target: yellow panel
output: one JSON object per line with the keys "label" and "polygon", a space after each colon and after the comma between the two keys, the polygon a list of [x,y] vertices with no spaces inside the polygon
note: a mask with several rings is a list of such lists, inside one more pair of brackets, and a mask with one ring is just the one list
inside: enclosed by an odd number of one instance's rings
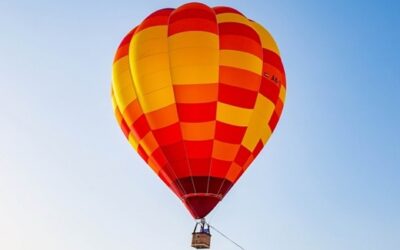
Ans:
{"label": "yellow panel", "polygon": [[262,71],[263,64],[262,60],[258,57],[252,54],[241,51],[231,50],[220,50],[220,65],[225,66],[229,66],[246,70],[253,72],[257,74],[261,75]]}
{"label": "yellow panel", "polygon": [[168,45],[165,41],[165,37],[161,38],[157,38],[157,39],[144,40],[147,42],[142,43],[139,49],[138,46],[132,55],[134,56],[135,60],[144,58],[150,56],[163,53],[167,53],[168,51]]}
{"label": "yellow panel", "polygon": [[269,121],[275,109],[275,105],[267,98],[260,94],[258,94],[254,110],[249,123],[244,137],[242,143],[245,147],[251,151],[253,151],[260,139],[262,140],[265,145],[271,134],[271,131],[268,125],[268,121]]}
{"label": "yellow panel", "polygon": [[219,79],[219,39],[217,35],[206,32],[193,31],[191,32],[184,32],[168,37],[169,55],[171,66],[171,77],[173,85],[200,84],[204,84],[217,83]]}
{"label": "yellow panel", "polygon": [[175,100],[172,86],[168,86],[168,87],[155,91],[143,96],[139,96],[139,100],[144,113],[146,113],[157,110],[172,104],[175,103]]}
{"label": "yellow panel", "polygon": [[[159,26],[154,26],[140,31],[136,33],[135,34],[132,39],[130,45],[130,51],[132,48],[135,55],[137,51],[138,50],[142,48],[140,47],[134,46],[132,47],[133,44],[136,44],[141,41],[148,41],[160,39],[167,36],[167,31],[168,27],[165,25],[161,25]],[[131,51],[129,55],[131,56]]]}
{"label": "yellow panel", "polygon": [[286,88],[282,85],[281,85],[279,94],[279,98],[284,104],[286,93]]}
{"label": "yellow panel", "polygon": [[[113,91],[112,90],[111,97],[113,110],[115,110],[117,107],[117,105]],[[113,86],[113,82],[111,85]]]}
{"label": "yellow panel", "polygon": [[132,59],[131,62],[135,64],[134,67],[135,71],[133,71],[135,76],[140,76],[155,73],[169,69],[169,57],[167,53],[160,53],[162,54],[158,54],[149,56],[139,59]]}
{"label": "yellow panel", "polygon": [[261,40],[263,48],[269,49],[270,50],[274,52],[278,55],[280,55],[279,50],[275,41],[271,35],[264,27],[259,24],[255,22],[251,22],[252,27],[257,31]]}
{"label": "yellow panel", "polygon": [[229,124],[239,126],[246,126],[249,124],[250,118],[253,112],[253,110],[251,109],[247,109],[219,102],[217,104],[217,120]]}
{"label": "yellow panel", "polygon": [[219,79],[218,68],[216,65],[200,65],[198,66],[177,67],[171,70],[173,83],[174,85],[201,84],[217,83]]}
{"label": "yellow panel", "polygon": [[190,47],[206,47],[218,49],[219,47],[219,39],[217,35],[209,32],[195,31],[189,31],[185,32],[181,32],[173,35],[174,36],[168,37],[169,46],[169,50],[172,51],[183,48]]}
{"label": "yellow panel", "polygon": [[245,17],[239,14],[233,13],[220,13],[222,14],[217,14],[217,19],[218,23],[232,22],[237,23],[241,23],[250,26],[250,21]]}
{"label": "yellow panel", "polygon": [[261,139],[264,145],[266,144],[272,133],[272,132],[269,126],[266,126],[266,129],[261,131]]}
{"label": "yellow panel", "polygon": [[267,123],[272,115],[275,108],[275,107],[274,103],[267,98],[260,94],[258,94],[254,110],[255,114],[257,114],[261,117],[263,117],[263,123]]}
{"label": "yellow panel", "polygon": [[170,66],[169,65],[168,44],[167,37],[167,27],[165,26],[155,26],[141,31],[135,34],[135,35],[131,41],[129,55],[131,70],[135,85],[136,92],[139,98],[141,106],[151,106],[154,102],[154,100],[146,100],[148,95],[153,92],[163,89],[171,85],[171,79],[169,71]]}
{"label": "yellow panel", "polygon": [[189,47],[191,48],[186,48],[174,50],[171,50],[169,54],[170,56],[170,64],[172,68],[184,66],[195,65],[212,65],[216,66],[219,62],[219,57],[218,53],[215,53],[215,48],[199,47]]}
{"label": "yellow panel", "polygon": [[142,96],[171,85],[171,80],[169,68],[168,69],[154,73],[138,76],[137,75],[136,80],[138,84],[136,85],[137,95],[142,95]]}
{"label": "yellow panel", "polygon": [[135,90],[133,86],[133,82],[129,68],[128,57],[124,57],[119,60],[113,64],[112,80],[113,84],[113,90],[116,102],[121,112],[125,109],[127,105],[137,98]]}
{"label": "yellow panel", "polygon": [[128,137],[128,140],[132,147],[137,151],[138,147],[138,141],[132,133],[130,133]]}
{"label": "yellow panel", "polygon": [[265,137],[265,132],[268,128],[267,122],[266,124],[265,122],[265,118],[255,114],[256,115],[253,115],[249,124],[242,142],[243,147],[244,146],[252,152],[259,141],[262,137],[262,136]]}

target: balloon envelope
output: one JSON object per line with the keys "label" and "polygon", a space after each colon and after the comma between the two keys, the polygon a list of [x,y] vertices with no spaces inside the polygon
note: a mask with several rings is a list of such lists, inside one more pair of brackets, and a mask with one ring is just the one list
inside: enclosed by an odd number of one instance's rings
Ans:
{"label": "balloon envelope", "polygon": [[112,100],[116,118],[126,137],[137,152],[174,193],[181,199],[194,218],[203,218],[218,204],[257,156],[274,130],[282,112],[286,90],[285,75],[278,48],[272,37],[262,26],[247,18],[235,9],[227,7],[217,7],[211,8],[201,3],[188,3],[176,9],[162,9],[151,14],[125,36],[116,53],[113,65],[112,92]]}

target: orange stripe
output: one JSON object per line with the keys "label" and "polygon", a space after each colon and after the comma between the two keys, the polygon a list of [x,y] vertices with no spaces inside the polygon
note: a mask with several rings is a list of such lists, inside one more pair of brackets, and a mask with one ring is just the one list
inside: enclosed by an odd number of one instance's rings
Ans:
{"label": "orange stripe", "polygon": [[175,95],[175,98],[177,103],[198,103],[211,102],[217,100],[218,92],[218,85],[216,84],[197,84],[193,85],[175,85],[173,86]]}
{"label": "orange stripe", "polygon": [[220,66],[220,82],[229,85],[242,88],[249,90],[256,91],[258,91],[261,83],[261,76],[249,71],[241,69],[225,66]]}

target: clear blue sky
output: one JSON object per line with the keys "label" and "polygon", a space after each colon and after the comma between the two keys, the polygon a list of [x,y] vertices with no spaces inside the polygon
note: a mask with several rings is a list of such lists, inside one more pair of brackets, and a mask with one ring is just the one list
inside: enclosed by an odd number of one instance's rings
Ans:
{"label": "clear blue sky", "polygon": [[[106,250],[189,249],[193,220],[175,196],[166,188],[139,158],[126,142],[113,117],[110,99],[111,66],[114,52],[123,35],[155,9],[179,6],[184,1],[66,1],[0,1],[0,250]],[[400,4],[396,1],[260,1],[204,1],[209,4],[233,6],[268,28],[278,42],[286,69],[288,85],[287,101],[282,118],[272,138],[257,160],[210,217],[210,222],[248,249],[301,250],[400,250]],[[236,249],[229,242],[214,233],[214,249],[223,250]]]}

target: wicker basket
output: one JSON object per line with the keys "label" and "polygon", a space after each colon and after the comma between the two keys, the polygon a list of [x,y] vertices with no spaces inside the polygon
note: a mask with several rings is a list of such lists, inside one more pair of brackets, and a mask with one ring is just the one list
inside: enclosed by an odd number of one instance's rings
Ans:
{"label": "wicker basket", "polygon": [[192,235],[192,247],[198,249],[208,249],[210,248],[211,234],[203,232],[194,232]]}

